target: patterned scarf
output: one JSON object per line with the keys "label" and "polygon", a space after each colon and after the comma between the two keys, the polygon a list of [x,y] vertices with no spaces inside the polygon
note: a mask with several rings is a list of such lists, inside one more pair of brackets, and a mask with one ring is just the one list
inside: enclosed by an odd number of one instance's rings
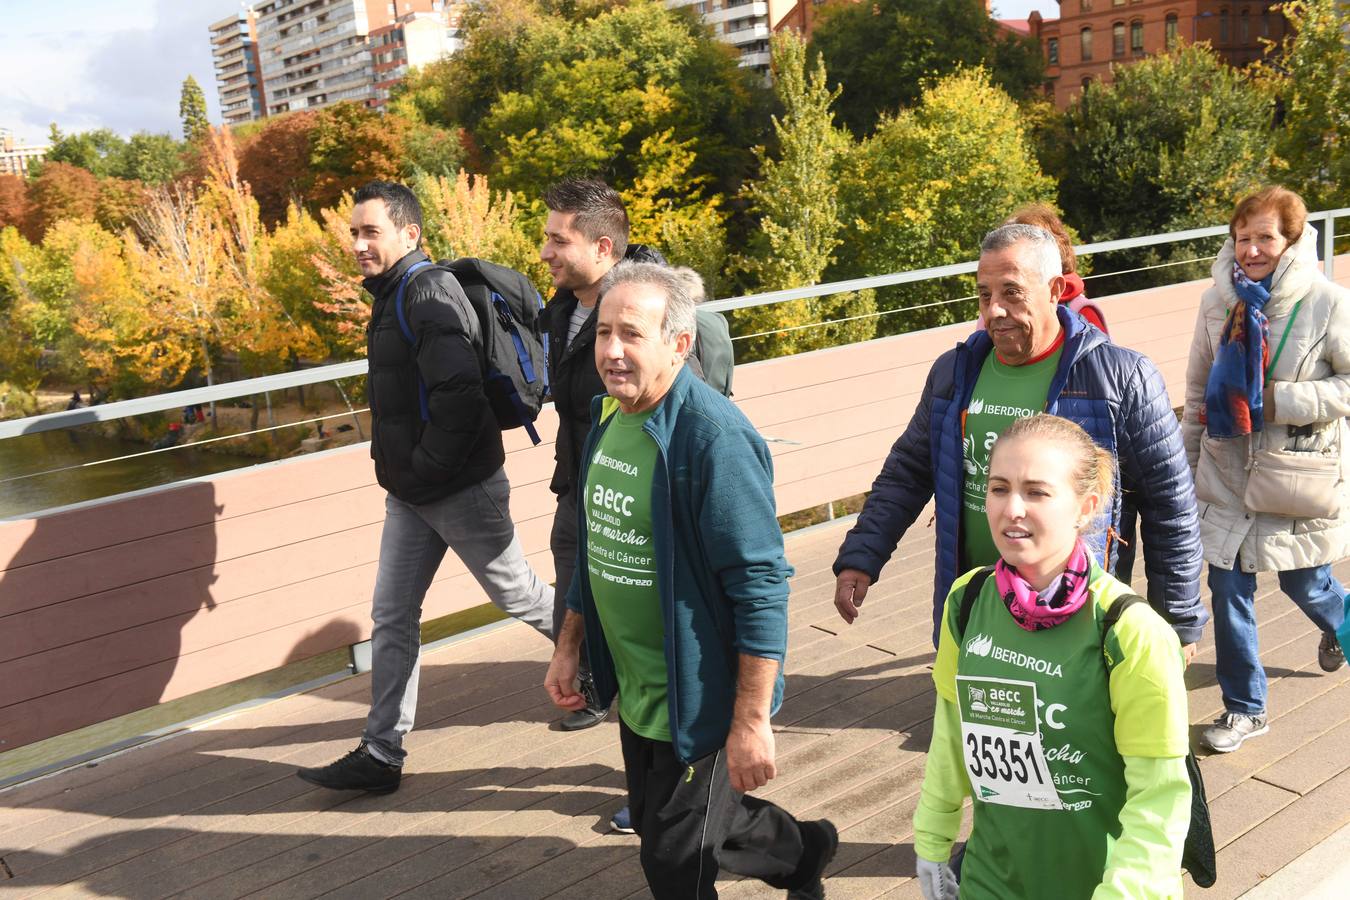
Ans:
{"label": "patterned scarf", "polygon": [[1210,372],[1205,392],[1205,407],[1202,418],[1209,435],[1216,438],[1233,438],[1263,431],[1262,395],[1265,368],[1269,360],[1269,322],[1262,309],[1270,297],[1271,276],[1259,282],[1251,281],[1235,260],[1233,268],[1233,285],[1238,298],[1224,323],[1219,347]]}
{"label": "patterned scarf", "polygon": [[1067,620],[1083,606],[1088,596],[1090,560],[1086,546],[1080,537],[1076,543],[1066,565],[1065,571],[1043,591],[1039,592],[1028,583],[1014,567],[1001,560],[996,563],[995,574],[996,587],[1015,622],[1028,632],[1053,628]]}

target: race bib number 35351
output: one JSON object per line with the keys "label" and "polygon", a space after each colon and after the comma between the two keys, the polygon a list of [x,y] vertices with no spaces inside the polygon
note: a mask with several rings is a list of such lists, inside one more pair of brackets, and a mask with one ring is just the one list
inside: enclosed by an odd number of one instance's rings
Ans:
{"label": "race bib number 35351", "polygon": [[1035,683],[1029,682],[958,675],[956,680],[962,735],[963,758],[975,797],[985,802],[1035,809],[1061,809],[1062,805],[1046,761],[1040,736]]}

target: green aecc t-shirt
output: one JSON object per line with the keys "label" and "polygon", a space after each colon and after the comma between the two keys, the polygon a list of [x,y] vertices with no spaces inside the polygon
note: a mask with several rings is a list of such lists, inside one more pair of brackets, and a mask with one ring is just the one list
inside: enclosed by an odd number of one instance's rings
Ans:
{"label": "green aecc t-shirt", "polygon": [[619,687],[619,714],[631,730],[654,741],[671,741],[667,700],[668,679],[664,645],[665,633],[658,588],[651,513],[653,469],[657,461],[657,444],[642,428],[652,411],[634,414],[615,413],[596,446],[588,469],[583,500],[587,533],[585,537],[587,571],[600,622],[614,660]]}

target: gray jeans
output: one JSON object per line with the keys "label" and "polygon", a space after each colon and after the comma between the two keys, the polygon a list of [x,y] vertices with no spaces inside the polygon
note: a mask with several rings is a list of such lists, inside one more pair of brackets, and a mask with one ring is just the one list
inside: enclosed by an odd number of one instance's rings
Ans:
{"label": "gray jeans", "polygon": [[496,606],[551,638],[554,607],[553,589],[538,578],[524,557],[509,512],[509,481],[501,468],[484,481],[433,503],[415,506],[388,495],[372,609],[372,702],[363,738],[371,755],[385,762],[400,766],[404,759],[403,738],[413,727],[419,683],[420,623],[423,600],[448,547],[453,550]]}

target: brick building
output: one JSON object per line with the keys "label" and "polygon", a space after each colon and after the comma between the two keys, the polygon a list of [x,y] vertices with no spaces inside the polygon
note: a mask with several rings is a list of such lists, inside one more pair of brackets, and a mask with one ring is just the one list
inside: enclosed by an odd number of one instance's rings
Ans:
{"label": "brick building", "polygon": [[1279,3],[1254,0],[1060,0],[1060,18],[1044,19],[1034,11],[1026,22],[1031,33],[1039,39],[1046,61],[1047,91],[1059,108],[1065,108],[1090,80],[1111,81],[1111,66],[1125,64],[1162,51],[1171,44],[1207,42],[1231,65],[1244,66],[1261,57],[1263,49],[1262,39],[1278,41],[1286,34],[1286,22],[1276,8]]}

